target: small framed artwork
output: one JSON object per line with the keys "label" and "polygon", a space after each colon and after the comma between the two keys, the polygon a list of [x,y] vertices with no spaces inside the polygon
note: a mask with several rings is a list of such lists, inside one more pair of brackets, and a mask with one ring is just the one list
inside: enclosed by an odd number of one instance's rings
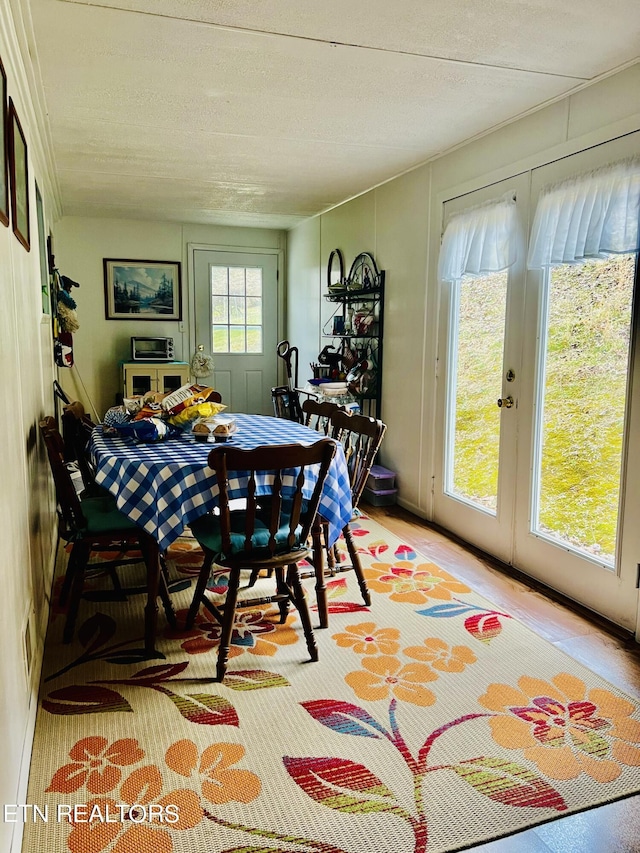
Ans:
{"label": "small framed artwork", "polygon": [[135,260],[124,260],[104,258],[105,313],[106,319],[167,320],[181,320],[181,266],[179,262]]}
{"label": "small framed artwork", "polygon": [[36,206],[38,235],[38,243],[40,262],[41,284],[42,312],[43,316],[48,316],[51,310],[49,272],[48,267],[45,228],[43,200],[36,180],[35,185]]}
{"label": "small framed artwork", "polygon": [[9,139],[9,169],[11,188],[11,208],[12,224],[14,233],[26,250],[30,251],[29,195],[27,146],[24,134],[13,102],[10,97],[9,102],[8,135]]}
{"label": "small framed artwork", "polygon": [[7,227],[9,223],[9,193],[8,174],[7,107],[7,78],[1,60],[0,61],[0,118],[1,122],[0,131],[0,222]]}

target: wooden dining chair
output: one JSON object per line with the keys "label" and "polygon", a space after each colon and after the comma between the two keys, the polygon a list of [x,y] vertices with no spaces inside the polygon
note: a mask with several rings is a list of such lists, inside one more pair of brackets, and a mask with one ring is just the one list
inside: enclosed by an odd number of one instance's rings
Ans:
{"label": "wooden dining chair", "polygon": [[332,414],[340,409],[344,411],[344,407],[329,401],[320,402],[313,399],[307,399],[302,403],[303,423],[310,428],[326,436],[330,435],[332,431],[332,425],[331,420]]}
{"label": "wooden dining chair", "polygon": [[[250,450],[221,446],[212,448],[207,462],[215,472],[219,493],[219,515],[209,514],[202,516],[189,526],[206,555],[197,580],[193,600],[186,619],[186,630],[192,627],[201,603],[212,613],[221,626],[216,679],[222,682],[226,671],[236,610],[241,607],[253,607],[273,602],[278,604],[281,622],[285,621],[290,602],[298,609],[311,661],[317,661],[318,655],[307,601],[300,579],[298,562],[311,554],[310,539],[322,551],[319,525],[314,524],[324,484],[336,447],[332,439],[324,438],[311,445],[294,444],[263,446]],[[250,587],[240,588],[241,571],[274,570],[276,581],[274,592],[265,596],[244,597]],[[230,571],[226,593],[214,601],[209,599],[206,588],[214,564]],[[246,507],[240,511],[230,511],[230,479],[247,478]],[[311,499],[303,499],[303,487],[308,467],[320,465]],[[259,479],[264,472],[273,475],[273,487],[268,497],[257,495]]]}
{"label": "wooden dining chair", "polygon": [[271,389],[274,412],[275,417],[295,421],[301,424],[303,419],[300,403],[298,391],[287,386],[278,386]]}
{"label": "wooden dining chair", "polygon": [[76,465],[81,479],[81,490],[86,496],[99,494],[103,491],[95,482],[95,471],[88,450],[88,444],[92,431],[96,424],[86,412],[83,404],[79,401],[71,401],[63,407],[61,420],[62,424],[62,434],[66,461]]}
{"label": "wooden dining chair", "polygon": [[[140,556],[128,556],[133,551],[140,551],[148,568],[150,559],[157,561],[157,546],[143,530],[117,509],[115,499],[106,492],[100,496],[78,496],[65,460],[64,440],[53,417],[47,417],[38,423],[46,448],[55,488],[59,523],[59,536],[72,545],[60,596],[60,604],[64,605],[69,595],[69,604],[63,634],[63,641],[68,644],[73,638],[75,623],[83,590],[85,574],[92,552],[116,553],[113,560],[91,563],[91,569],[106,569],[111,576],[116,592],[124,594],[115,570],[117,566],[142,562]],[[159,590],[169,622],[176,623],[165,577],[160,573]],[[150,651],[154,645],[154,637],[145,636],[145,647]]]}
{"label": "wooden dining chair", "polygon": [[[372,466],[385,434],[386,426],[381,420],[357,414],[352,414],[339,407],[331,414],[332,437],[342,443],[349,474],[353,514],[351,521],[357,516],[359,502]],[[371,602],[359,555],[353,539],[350,523],[346,524],[342,531],[350,562],[340,562],[336,546],[330,547],[327,541],[327,525],[323,524],[323,536],[327,560],[326,567],[314,564],[317,580],[319,570],[330,576],[354,569],[363,601],[368,607]],[[328,626],[328,611],[325,604],[323,613],[320,608],[325,596],[319,597],[318,604],[321,628]]]}
{"label": "wooden dining chair", "polygon": [[[329,435],[332,429],[331,418],[332,413],[340,408],[343,408],[332,402],[322,402],[312,399],[306,399],[302,405],[302,416],[304,425],[316,431],[325,436]],[[249,582],[249,587],[255,584],[260,573],[256,567],[252,573]]]}

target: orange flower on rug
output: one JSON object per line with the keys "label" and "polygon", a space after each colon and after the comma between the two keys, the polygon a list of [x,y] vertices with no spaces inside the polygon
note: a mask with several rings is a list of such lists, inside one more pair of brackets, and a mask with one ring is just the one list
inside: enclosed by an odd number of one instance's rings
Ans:
{"label": "orange flower on rug", "polygon": [[[229,657],[234,657],[249,652],[256,655],[273,656],[277,653],[280,646],[295,644],[299,639],[298,633],[293,627],[296,618],[294,613],[289,614],[284,625],[279,624],[280,614],[272,609],[267,611],[259,610],[238,611],[234,624]],[[218,647],[220,638],[220,625],[207,609],[202,608],[198,615],[193,629],[182,631],[167,629],[164,635],[169,639],[183,640],[179,646],[189,654],[204,654]],[[177,614],[179,624],[184,621],[187,611],[183,610]]]}
{"label": "orange flower on rug", "polygon": [[432,563],[416,565],[403,559],[394,564],[374,563],[364,572],[369,588],[373,591],[389,595],[390,599],[401,603],[422,604],[432,599],[451,600],[453,593],[469,593],[471,589]]}
{"label": "orange flower on rug", "polygon": [[503,684],[492,684],[479,701],[483,706],[501,713],[490,720],[491,735],[497,743],[509,749],[519,749],[546,775],[554,779],[575,779],[583,772],[598,782],[610,782],[621,774],[621,765],[640,766],[640,721],[630,718],[636,709],[633,703],[616,696],[608,690],[595,688],[588,692],[583,680],[562,672],[548,682],[523,676],[518,682],[519,689]]}

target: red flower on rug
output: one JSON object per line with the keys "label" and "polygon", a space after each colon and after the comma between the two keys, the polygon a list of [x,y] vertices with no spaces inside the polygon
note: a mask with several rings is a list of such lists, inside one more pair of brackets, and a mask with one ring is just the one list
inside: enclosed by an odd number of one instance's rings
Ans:
{"label": "red flower on rug", "polygon": [[382,655],[377,657],[362,659],[362,670],[349,673],[345,676],[345,680],[360,699],[376,701],[394,697],[399,700],[423,707],[435,704],[436,695],[423,684],[435,680],[439,677],[426,665],[419,663],[403,664],[398,658],[388,655]]}
{"label": "red flower on rug", "polygon": [[[274,656],[280,646],[298,643],[298,632],[291,626],[296,618],[295,613],[290,613],[284,625],[279,623],[280,614],[276,611],[248,610],[238,612],[235,617],[229,656],[234,657],[247,652],[257,655]],[[219,645],[220,637],[220,625],[212,614],[203,608],[198,615],[194,627],[190,630],[181,632],[169,629],[165,633],[166,637],[172,639],[182,639],[181,648],[189,654],[200,654],[208,652]],[[179,622],[184,620],[187,610],[178,611],[177,617]]]}
{"label": "red flower on rug", "polygon": [[112,791],[120,782],[122,773],[120,768],[137,763],[144,757],[144,752],[139,746],[138,741],[130,738],[120,739],[110,745],[106,738],[99,736],[91,736],[78,740],[69,753],[72,763],[67,764],[57,770],[46,791],[65,793],[75,792],[85,785],[88,791],[93,794],[102,794]]}
{"label": "red flower on rug", "polygon": [[630,718],[637,709],[633,703],[601,687],[589,690],[581,679],[566,673],[560,673],[549,682],[523,675],[518,681],[518,688],[505,684],[492,684],[479,701],[483,706],[500,714],[489,721],[494,741],[508,749],[522,749],[525,757],[535,763],[544,774],[553,779],[564,780],[576,778],[583,772],[600,783],[614,781],[621,773],[620,764],[640,767],[640,721]]}
{"label": "red flower on rug", "polygon": [[260,778],[250,771],[231,767],[244,757],[245,749],[241,744],[220,742],[212,744],[204,749],[201,756],[195,743],[188,739],[184,739],[173,744],[167,750],[165,759],[168,766],[177,773],[188,778],[195,772],[200,779],[202,794],[210,803],[221,804],[236,802],[248,803],[257,798],[261,790]]}
{"label": "red flower on rug", "polygon": [[373,591],[389,595],[390,599],[397,602],[421,605],[431,599],[450,601],[454,593],[471,593],[470,588],[431,562],[417,565],[407,561],[399,561],[395,564],[375,563],[363,570],[369,587]]}

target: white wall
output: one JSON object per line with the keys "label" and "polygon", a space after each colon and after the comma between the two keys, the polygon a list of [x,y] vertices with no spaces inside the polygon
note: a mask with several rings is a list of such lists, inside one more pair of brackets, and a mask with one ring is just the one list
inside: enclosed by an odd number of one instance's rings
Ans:
{"label": "white wall", "polygon": [[[44,198],[46,220],[50,220],[55,209],[53,185],[46,158],[38,106],[30,97],[31,71],[21,60],[27,53],[23,26],[9,0],[0,0],[0,54],[7,77],[8,93],[15,105],[28,145],[31,251],[27,252],[14,236],[11,227],[0,226],[0,290],[3,299],[0,314],[0,352],[3,368],[3,404],[0,408],[0,440],[2,447],[2,487],[0,491],[0,517],[2,521],[2,617],[0,621],[0,729],[3,741],[3,756],[0,777],[0,804],[25,802],[28,763],[50,587],[54,518],[53,498],[48,465],[39,440],[38,422],[44,415],[53,413],[53,367],[50,317],[43,317],[34,177]],[[13,834],[18,843],[21,825],[0,822],[0,850],[9,850]],[[29,630],[32,656],[29,674],[25,665],[24,634]]]}
{"label": "white wall", "polygon": [[[436,379],[438,293],[436,271],[441,232],[442,205],[445,200],[520,173],[640,128],[640,63],[628,69],[382,185],[316,218],[320,220],[320,245],[315,248],[317,276],[310,265],[311,244],[304,254],[299,248],[313,228],[311,220],[289,231],[289,317],[303,316],[305,304],[314,305],[318,297],[318,279],[321,293],[326,287],[326,267],[331,249],[339,248],[344,252],[347,270],[356,253],[370,251],[386,274],[382,416],[388,427],[381,454],[383,464],[396,471],[401,504],[423,517],[430,517]],[[300,330],[291,325],[289,333],[292,344]],[[304,269],[297,260],[303,253]]]}
{"label": "white wall", "polygon": [[[73,288],[72,295],[78,305],[77,311],[80,328],[74,335],[74,368],[60,370],[60,382],[71,397],[79,400],[101,420],[107,408],[115,404],[116,394],[122,390],[119,362],[130,358],[130,336],[169,336],[174,338],[176,360],[190,361],[195,345],[193,322],[193,284],[189,261],[188,247],[193,244],[236,248],[249,247],[283,249],[285,242],[285,233],[277,230],[191,225],[175,223],[92,218],[64,217],[53,227],[56,264],[61,273],[80,283],[80,289]],[[183,321],[105,320],[103,258],[180,261],[182,265]]]}

